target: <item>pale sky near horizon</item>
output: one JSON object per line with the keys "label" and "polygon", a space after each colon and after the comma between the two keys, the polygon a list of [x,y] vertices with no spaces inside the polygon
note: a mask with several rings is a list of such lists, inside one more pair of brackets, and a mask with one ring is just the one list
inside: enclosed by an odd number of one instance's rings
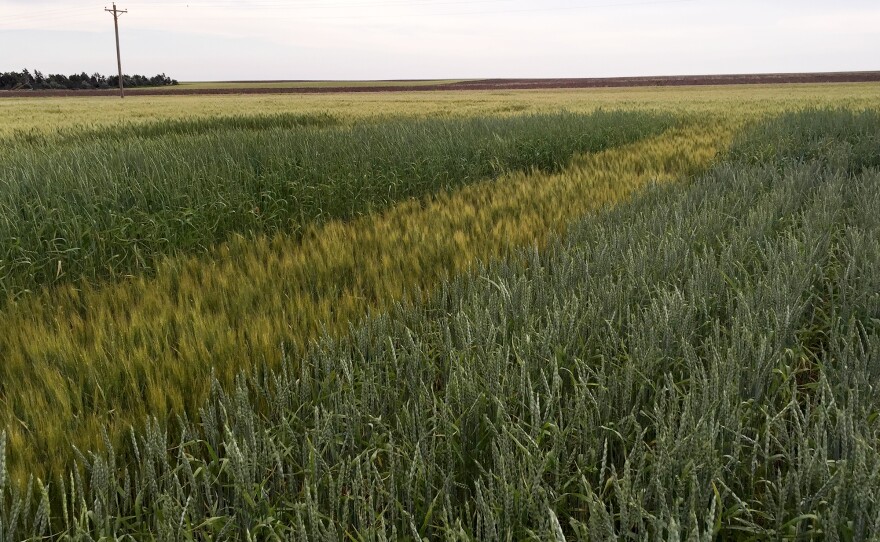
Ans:
{"label": "pale sky near horizon", "polygon": [[[118,0],[118,8],[130,10],[120,20],[124,72],[152,75],[161,71],[180,80],[345,79],[425,79],[517,77],[583,77],[733,73],[880,70],[880,0],[774,0],[322,0]],[[0,70],[38,69],[46,73],[99,72],[109,74],[116,72],[112,17],[102,10],[112,2],[85,0],[0,0]]]}

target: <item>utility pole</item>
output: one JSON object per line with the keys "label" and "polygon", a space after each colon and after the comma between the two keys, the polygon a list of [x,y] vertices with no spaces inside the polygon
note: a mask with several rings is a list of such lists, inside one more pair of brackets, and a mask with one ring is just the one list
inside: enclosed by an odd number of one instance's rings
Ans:
{"label": "utility pole", "polygon": [[118,19],[122,14],[127,13],[127,10],[118,10],[114,1],[112,10],[105,8],[105,10],[113,15],[114,19],[117,59],[119,83],[120,97],[124,99],[124,85],[123,74],[121,64],[120,46],[119,37]]}

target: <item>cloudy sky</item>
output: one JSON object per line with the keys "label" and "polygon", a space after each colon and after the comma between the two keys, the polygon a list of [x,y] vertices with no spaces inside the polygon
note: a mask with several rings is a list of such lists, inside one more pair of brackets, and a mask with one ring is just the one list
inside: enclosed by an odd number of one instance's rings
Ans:
{"label": "cloudy sky", "polygon": [[[118,8],[130,10],[120,20],[124,70],[128,73],[165,73],[181,80],[465,78],[502,77],[566,77],[867,70],[880,70],[880,2],[876,0],[246,0],[118,0]],[[115,72],[112,18],[99,0],[0,0],[0,71],[26,67],[48,72]]]}

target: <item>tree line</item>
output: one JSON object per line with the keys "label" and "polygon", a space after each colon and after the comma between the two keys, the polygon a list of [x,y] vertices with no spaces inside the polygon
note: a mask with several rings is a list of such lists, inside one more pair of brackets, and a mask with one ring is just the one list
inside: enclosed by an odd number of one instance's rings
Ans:
{"label": "tree line", "polygon": [[[105,76],[98,73],[88,74],[84,72],[72,75],[54,74],[45,75],[38,70],[30,71],[25,69],[20,72],[13,71],[0,73],[0,90],[72,90],[107,89],[118,87],[119,79],[118,75]],[[169,77],[163,73],[151,77],[140,75],[124,75],[124,86],[129,87],[150,87],[178,85],[178,81]]]}

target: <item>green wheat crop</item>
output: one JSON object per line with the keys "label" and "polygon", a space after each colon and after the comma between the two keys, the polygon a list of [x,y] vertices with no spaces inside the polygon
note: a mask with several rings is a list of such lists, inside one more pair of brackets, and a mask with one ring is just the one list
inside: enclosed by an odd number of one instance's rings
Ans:
{"label": "green wheat crop", "polygon": [[880,142],[880,113],[832,110],[787,115],[743,132],[727,158],[691,182],[658,184],[613,208],[574,221],[564,236],[541,249],[524,249],[443,282],[433,293],[368,318],[341,338],[324,337],[303,354],[289,349],[277,369],[255,368],[227,387],[216,381],[197,414],[166,423],[145,419],[122,445],[107,438],[103,451],[81,455],[76,468],[57,478],[10,483],[0,458],[0,537],[7,539],[324,540],[867,540],[880,531],[880,396],[876,392],[880,363],[880,173],[873,151]]}

